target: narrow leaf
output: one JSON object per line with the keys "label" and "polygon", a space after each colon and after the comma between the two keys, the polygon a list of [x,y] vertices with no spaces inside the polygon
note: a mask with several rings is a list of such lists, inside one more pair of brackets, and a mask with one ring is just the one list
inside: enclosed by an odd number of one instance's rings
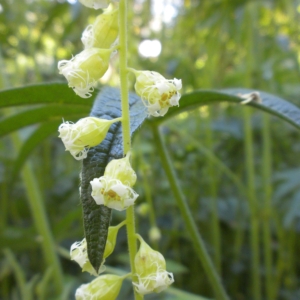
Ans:
{"label": "narrow leaf", "polygon": [[70,120],[67,118],[79,118],[84,116],[89,111],[88,107],[80,106],[72,106],[63,104],[65,105],[49,105],[37,108],[31,110],[27,110],[13,115],[0,121],[0,137],[27,126],[38,123],[43,122],[58,120],[62,121],[63,118]]}
{"label": "narrow leaf", "polygon": [[[104,141],[97,146],[90,149],[87,158],[83,160],[83,164],[81,178],[81,198],[83,209],[83,215],[85,235],[87,243],[88,253],[89,260],[97,272],[101,264],[106,242],[111,213],[111,209],[102,205],[97,205],[91,195],[92,190],[90,183],[93,179],[103,176],[105,168],[110,160],[123,157],[122,134],[122,130],[121,123],[119,122],[112,125]],[[111,119],[121,117],[121,109],[120,90],[113,88],[105,88],[97,97],[90,115],[98,118]],[[147,116],[145,108],[141,100],[134,94],[130,94],[131,135],[139,127]]]}
{"label": "narrow leaf", "polygon": [[[200,106],[218,103],[221,102],[230,102],[240,104],[244,99],[237,95],[247,94],[253,92],[257,92],[257,90],[243,89],[226,89],[221,91],[205,90],[198,90],[191,93],[182,95],[180,102],[180,107],[172,107],[168,112],[164,118],[153,118],[151,121],[159,124],[180,113],[189,110],[194,109]],[[258,103],[253,101],[248,103],[247,105],[254,107],[267,112],[280,118],[300,129],[300,109],[291,103],[281,98],[265,92],[258,91],[262,102]]]}
{"label": "narrow leaf", "polygon": [[86,106],[90,108],[95,98],[95,95],[87,99],[83,99],[74,93],[72,89],[68,87],[67,83],[45,83],[41,84],[30,85],[22,87],[2,90],[0,90],[0,107],[4,107],[24,105],[33,104],[68,104]]}

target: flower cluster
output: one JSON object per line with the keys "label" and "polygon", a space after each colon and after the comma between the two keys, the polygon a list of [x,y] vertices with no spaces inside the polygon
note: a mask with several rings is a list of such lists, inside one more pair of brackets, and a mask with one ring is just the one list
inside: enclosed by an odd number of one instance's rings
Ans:
{"label": "flower cluster", "polygon": [[[144,241],[140,235],[136,235],[140,242],[140,247],[134,258],[135,274],[128,274],[122,277],[114,275],[98,275],[105,271],[105,259],[114,251],[118,230],[127,222],[125,221],[116,226],[109,226],[108,234],[101,264],[97,271],[92,265],[88,256],[88,244],[85,238],[79,242],[75,242],[71,247],[70,252],[71,260],[77,261],[82,270],[98,277],[91,282],[80,286],[76,291],[75,298],[79,300],[115,300],[120,292],[122,283],[125,277],[134,276],[133,286],[137,293],[142,295],[161,292],[174,282],[173,274],[166,271],[166,263],[162,254],[154,250]],[[97,82],[107,71],[112,53],[118,50],[119,20],[119,9],[110,2],[120,2],[117,0],[78,0],[85,6],[96,9],[106,9],[84,30],[81,40],[85,49],[70,60],[63,60],[58,63],[59,72],[67,79],[69,85],[77,95],[83,98],[90,98]],[[139,195],[132,188],[136,182],[137,176],[130,163],[130,152],[125,157],[120,159],[113,159],[107,164],[103,176],[91,180],[91,195],[97,205],[103,205],[115,210],[122,211],[133,205]],[[171,106],[179,106],[180,92],[182,85],[181,80],[175,78],[171,80],[164,78],[161,74],[151,71],[139,71],[127,68],[136,75],[135,91],[141,98],[147,109],[149,115],[157,117],[165,115]],[[126,120],[126,113],[121,118],[106,120],[93,117],[84,118],[75,123],[69,122],[63,122],[59,127],[59,136],[62,140],[66,148],[76,160],[85,159],[90,148],[94,147],[102,142],[107,134],[110,127],[113,123]],[[149,231],[149,240],[157,242],[161,237],[161,233],[158,227],[152,226]],[[125,50],[123,43],[120,48]],[[123,71],[127,72],[124,65]]]}
{"label": "flower cluster", "polygon": [[95,178],[90,182],[92,187],[92,196],[98,205],[104,205],[110,208],[115,209],[121,211],[126,209],[130,206],[133,205],[138,195],[131,187],[135,184],[136,180],[136,175],[130,164],[129,160],[130,154],[128,154],[125,158],[112,160],[106,167],[104,175],[99,178]]}
{"label": "flower cluster", "polygon": [[[82,41],[85,49],[70,60],[63,60],[58,62],[59,73],[65,76],[68,81],[69,86],[73,89],[76,94],[83,98],[87,98],[91,96],[97,82],[107,71],[109,64],[110,57],[114,49],[111,47],[118,37],[118,9],[114,9],[110,6],[104,13],[98,16],[94,24],[88,26],[84,32],[82,37]],[[107,7],[111,1],[105,0],[80,0],[85,6],[97,9]]]}

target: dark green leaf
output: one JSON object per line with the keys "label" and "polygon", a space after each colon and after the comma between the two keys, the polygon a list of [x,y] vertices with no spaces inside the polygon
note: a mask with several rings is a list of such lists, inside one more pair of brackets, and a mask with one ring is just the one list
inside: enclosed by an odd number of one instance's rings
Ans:
{"label": "dark green leaf", "polygon": [[33,104],[70,104],[73,106],[79,105],[84,106],[91,107],[95,97],[94,95],[90,98],[84,99],[76,95],[72,89],[68,87],[67,83],[46,83],[26,86],[12,89],[0,90],[0,107],[4,107],[24,105]]}
{"label": "dark green leaf", "polygon": [[62,119],[71,118],[78,118],[82,117],[88,113],[89,108],[84,106],[72,106],[63,104],[61,105],[49,105],[37,108],[31,110],[27,110],[16,114],[1,121],[0,124],[1,131],[0,132],[0,137],[19,129],[37,123],[58,120],[62,121]]}
{"label": "dark green leaf", "polygon": [[[222,102],[231,102],[239,104],[245,99],[243,99],[237,95],[240,94],[245,94],[255,92],[255,90],[243,89],[226,89],[221,91],[203,90],[199,90],[182,96],[180,102],[180,107],[172,107],[169,111],[164,118],[153,118],[151,121],[159,124],[176,115],[184,111],[196,108],[200,106],[212,104]],[[289,102],[278,97],[265,92],[259,92],[262,103],[251,102],[246,105],[248,105],[260,109],[278,117],[286,121],[291,124],[300,129],[300,109],[294,105]]]}
{"label": "dark green leaf", "polygon": [[[112,125],[104,141],[97,146],[90,149],[87,158],[83,160],[83,165],[81,177],[81,199],[83,207],[83,214],[85,235],[87,243],[88,255],[90,261],[97,272],[102,262],[107,236],[111,213],[111,209],[101,205],[97,205],[91,195],[91,188],[90,181],[103,175],[106,165],[112,159],[123,158],[122,131],[121,123],[119,122]],[[107,119],[117,118],[121,116],[121,111],[120,90],[112,88],[105,88],[97,98],[90,115],[95,117]],[[145,108],[142,102],[135,94],[130,94],[131,135],[139,127],[147,116]]]}

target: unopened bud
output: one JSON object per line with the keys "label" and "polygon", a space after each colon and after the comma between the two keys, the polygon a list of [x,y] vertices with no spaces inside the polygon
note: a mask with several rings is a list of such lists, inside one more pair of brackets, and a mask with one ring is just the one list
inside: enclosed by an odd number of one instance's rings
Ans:
{"label": "unopened bud", "polygon": [[153,227],[151,227],[149,231],[149,237],[150,241],[155,242],[159,241],[161,238],[161,232],[159,228],[155,226]]}

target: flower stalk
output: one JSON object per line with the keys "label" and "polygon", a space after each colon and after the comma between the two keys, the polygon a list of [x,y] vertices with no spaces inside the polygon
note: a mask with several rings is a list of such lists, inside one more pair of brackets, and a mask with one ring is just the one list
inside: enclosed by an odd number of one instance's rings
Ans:
{"label": "flower stalk", "polygon": [[[119,11],[119,53],[120,57],[119,66],[120,83],[121,95],[122,119],[123,148],[124,156],[130,151],[131,147],[130,125],[129,102],[128,89],[127,66],[127,0],[120,0]],[[135,274],[135,268],[134,261],[137,250],[137,244],[135,236],[135,224],[134,207],[130,206],[126,211],[126,222],[127,234],[128,246],[132,276],[133,283],[137,283],[137,277]],[[135,297],[136,300],[142,300],[143,296],[134,291]]]}

